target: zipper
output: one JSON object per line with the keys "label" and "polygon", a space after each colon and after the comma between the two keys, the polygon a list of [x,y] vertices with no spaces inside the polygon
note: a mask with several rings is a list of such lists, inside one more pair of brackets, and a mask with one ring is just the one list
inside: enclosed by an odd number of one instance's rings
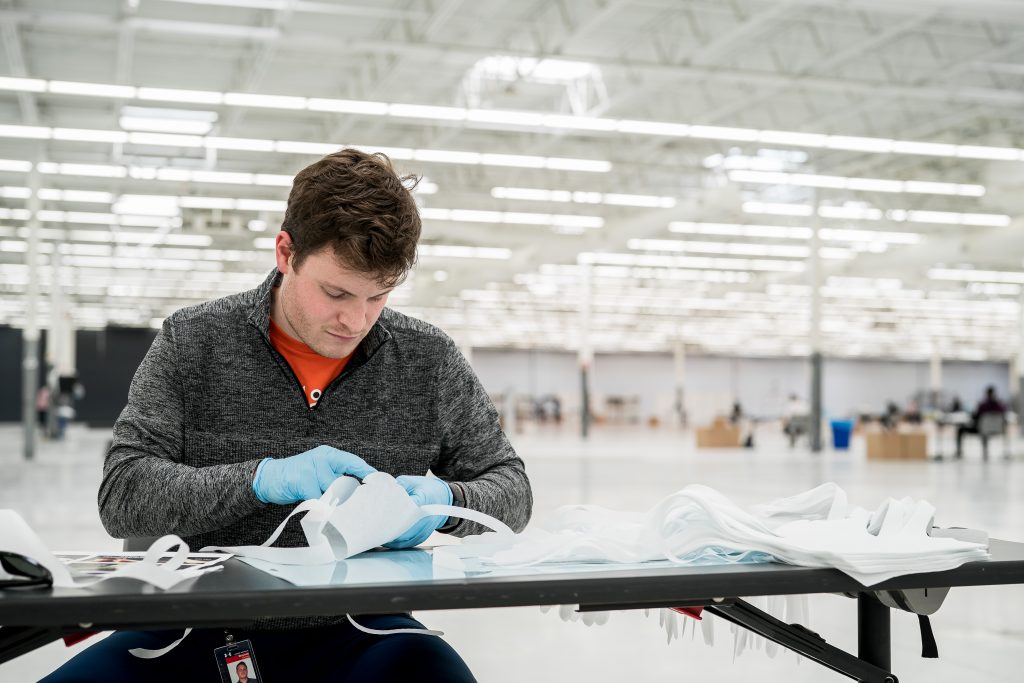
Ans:
{"label": "zipper", "polygon": [[367,356],[363,362],[353,368],[350,363],[346,365],[345,369],[325,387],[320,398],[315,405],[309,406],[307,397],[301,382],[290,365],[280,352],[275,348],[260,328],[250,321],[250,324],[254,327],[282,370],[292,379],[300,394],[304,406],[310,414],[317,408],[330,391],[342,381],[356,372],[373,358],[383,343]]}
{"label": "zipper", "polygon": [[311,411],[313,409],[308,405],[308,401],[301,383],[294,371],[283,356],[277,351],[264,333],[254,323],[250,323],[257,331],[262,340],[279,366],[286,375],[292,379],[295,387],[297,388],[303,404],[307,411]]}

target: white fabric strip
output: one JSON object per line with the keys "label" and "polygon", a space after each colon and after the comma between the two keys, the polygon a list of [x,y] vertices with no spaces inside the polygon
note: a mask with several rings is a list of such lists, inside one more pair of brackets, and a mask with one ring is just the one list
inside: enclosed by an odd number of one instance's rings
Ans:
{"label": "white fabric strip", "polygon": [[163,648],[154,650],[142,648],[135,648],[129,649],[129,653],[138,658],[145,659],[154,659],[166,654],[178,646],[191,632],[192,628],[186,628],[180,638]]}
{"label": "white fabric strip", "polygon": [[[189,547],[182,539],[174,535],[163,536],[153,543],[140,562],[125,565],[101,577],[84,580],[76,580],[66,565],[53,555],[41,540],[15,510],[3,509],[0,513],[0,549],[19,553],[31,558],[48,569],[53,577],[55,587],[86,588],[114,578],[131,578],[148,583],[162,590],[167,590],[181,582],[211,571],[219,571],[222,567],[218,565],[201,568],[184,568],[183,564],[189,552]],[[158,564],[159,560],[174,547],[178,548],[177,552],[165,562]]]}
{"label": "white fabric strip", "polygon": [[[264,543],[258,546],[204,547],[203,552],[221,551],[282,565],[317,565],[337,562],[392,541],[425,517],[438,516],[462,518],[478,523],[503,535],[514,536],[512,530],[499,520],[478,511],[447,505],[417,506],[402,486],[386,473],[377,472],[365,477],[361,486],[357,479],[345,476],[336,480],[319,499],[304,501],[293,510]],[[300,523],[307,542],[305,547],[271,548],[293,516],[306,512]]]}
{"label": "white fabric strip", "polygon": [[375,635],[391,635],[407,633],[408,634],[427,635],[439,637],[443,637],[444,633],[442,631],[427,629],[407,628],[403,628],[387,630],[379,630],[363,626],[356,622],[351,615],[346,614],[348,621],[357,629],[368,634]]}

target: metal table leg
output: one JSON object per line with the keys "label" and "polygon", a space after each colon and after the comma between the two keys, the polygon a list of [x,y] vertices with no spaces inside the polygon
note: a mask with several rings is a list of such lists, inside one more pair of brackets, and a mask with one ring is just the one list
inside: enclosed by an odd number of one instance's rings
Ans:
{"label": "metal table leg", "polygon": [[859,658],[884,670],[891,670],[891,635],[890,612],[889,608],[880,602],[871,593],[860,593],[858,597],[858,654]]}

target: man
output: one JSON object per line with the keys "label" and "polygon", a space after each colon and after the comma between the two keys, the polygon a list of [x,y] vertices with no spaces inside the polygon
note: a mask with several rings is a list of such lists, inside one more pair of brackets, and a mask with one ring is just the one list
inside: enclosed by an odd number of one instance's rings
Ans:
{"label": "man", "polygon": [[[979,434],[979,428],[982,416],[986,414],[995,414],[1005,416],[1006,408],[1002,402],[997,399],[995,386],[987,386],[984,398],[977,405],[971,416],[970,423],[962,424],[957,429],[955,458],[962,459],[962,442],[965,434]],[[989,434],[981,434],[983,452],[983,456],[986,460],[988,456],[988,442]]]}
{"label": "man", "polygon": [[248,673],[248,666],[243,660],[236,665],[236,675],[238,683],[248,683],[251,681],[255,683],[257,678],[253,677],[250,677]]}
{"label": "man", "polygon": [[[435,327],[385,308],[388,296],[411,269],[422,224],[410,190],[385,157],[347,149],[321,159],[296,175],[275,249],[277,267],[257,289],[177,311],[167,319],[133,380],[127,405],[117,421],[99,493],[100,517],[110,534],[123,538],[178,533],[193,547],[261,544],[300,500],[318,497],[340,475],[363,477],[377,469],[395,475],[417,504],[457,504],[488,513],[520,531],[531,516],[532,496],[524,467],[500,429],[497,413],[472,370],[451,339]],[[236,640],[250,639],[265,681],[310,680],[339,681],[376,680],[471,681],[473,676],[454,650],[439,638],[420,634],[372,636],[352,628],[344,615],[299,619],[266,618],[232,632]],[[118,632],[79,655],[45,680],[49,683],[84,680],[181,680],[183,674],[213,675],[213,649],[225,643],[222,629],[197,629],[176,648],[155,660],[139,659],[127,654],[130,648],[159,649],[180,638],[181,632]],[[416,546],[436,529],[459,536],[484,531],[476,524],[431,516],[387,545],[397,548]],[[377,629],[422,627],[408,615],[359,616],[359,623]],[[290,524],[276,545],[305,545],[301,529]]]}

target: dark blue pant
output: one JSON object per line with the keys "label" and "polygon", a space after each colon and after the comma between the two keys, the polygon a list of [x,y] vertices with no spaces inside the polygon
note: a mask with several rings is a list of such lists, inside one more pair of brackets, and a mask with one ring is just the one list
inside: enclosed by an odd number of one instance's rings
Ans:
{"label": "dark blue pant", "polygon": [[[259,683],[290,683],[294,681],[361,682],[414,681],[418,683],[467,683],[475,681],[469,669],[453,648],[440,638],[428,635],[408,634],[377,636],[361,632],[346,622],[341,625],[289,631],[251,631],[227,628],[236,641],[249,640],[260,672]],[[225,629],[196,629],[172,651],[156,659],[140,659],[127,652],[132,648],[161,649],[179,638],[183,631],[119,631],[82,652],[44,679],[41,683],[127,682],[170,683],[220,681],[214,649],[225,645]],[[419,622],[407,615],[356,616],[360,624],[374,629],[423,628]]]}

